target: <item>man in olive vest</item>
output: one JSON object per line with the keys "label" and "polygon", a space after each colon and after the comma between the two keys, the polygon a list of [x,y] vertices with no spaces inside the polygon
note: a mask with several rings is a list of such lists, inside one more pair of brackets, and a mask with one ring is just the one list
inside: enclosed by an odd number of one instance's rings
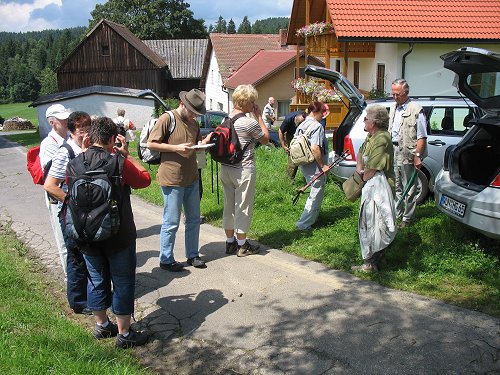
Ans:
{"label": "man in olive vest", "polygon": [[[395,176],[396,202],[399,202],[410,179],[415,170],[421,168],[423,158],[425,157],[427,151],[426,142],[427,135],[425,115],[421,106],[409,98],[409,86],[406,80],[402,79],[396,79],[392,84],[392,93],[395,103],[391,106],[389,114],[389,129],[394,147],[394,162]],[[418,178],[416,176],[407,195],[404,200],[404,204],[400,205],[397,214],[401,221],[400,228],[408,226],[411,222],[415,213],[416,203],[416,190]]]}

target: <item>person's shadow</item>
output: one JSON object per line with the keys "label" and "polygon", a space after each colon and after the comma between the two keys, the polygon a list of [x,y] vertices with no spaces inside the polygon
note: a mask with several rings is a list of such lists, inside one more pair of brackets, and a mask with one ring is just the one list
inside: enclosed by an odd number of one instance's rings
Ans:
{"label": "person's shadow", "polygon": [[190,334],[201,326],[206,317],[228,303],[228,300],[220,290],[209,289],[204,290],[197,294],[174,295],[158,299],[157,304],[160,308],[141,319],[141,323],[146,325],[150,331],[154,333],[155,338],[162,340],[176,337],[185,336]]}

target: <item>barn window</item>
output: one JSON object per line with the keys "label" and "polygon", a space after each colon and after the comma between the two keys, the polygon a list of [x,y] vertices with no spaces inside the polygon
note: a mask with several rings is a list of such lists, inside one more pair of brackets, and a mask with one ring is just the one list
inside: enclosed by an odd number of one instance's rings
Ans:
{"label": "barn window", "polygon": [[109,56],[110,54],[110,50],[108,45],[103,45],[101,48],[102,56]]}

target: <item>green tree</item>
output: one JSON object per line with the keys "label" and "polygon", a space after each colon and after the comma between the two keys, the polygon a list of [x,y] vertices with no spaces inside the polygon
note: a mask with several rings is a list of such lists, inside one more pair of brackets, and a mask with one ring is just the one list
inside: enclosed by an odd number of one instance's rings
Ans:
{"label": "green tree", "polygon": [[58,91],[57,80],[57,74],[53,70],[48,67],[46,67],[38,74],[37,78],[40,84],[40,90],[39,95],[47,95],[55,93]]}
{"label": "green tree", "polygon": [[252,26],[252,33],[255,34],[263,34],[261,23],[261,22],[257,20]]}
{"label": "green tree", "polygon": [[189,8],[189,4],[182,0],[110,0],[103,4],[96,4],[95,9],[91,13],[92,19],[89,25],[89,30],[93,27],[103,18],[124,25],[136,36],[141,39],[176,39],[205,38],[207,34],[203,19],[193,19],[193,13]]}
{"label": "green tree", "polygon": [[252,31],[251,24],[249,21],[247,16],[244,16],[243,20],[238,29],[238,34],[251,34]]}
{"label": "green tree", "polygon": [[227,27],[225,19],[221,16],[219,16],[219,18],[215,25],[214,32],[219,33],[227,33]]}
{"label": "green tree", "polygon": [[228,23],[227,28],[227,33],[230,34],[235,34],[236,32],[236,27],[234,22],[232,18],[231,18]]}

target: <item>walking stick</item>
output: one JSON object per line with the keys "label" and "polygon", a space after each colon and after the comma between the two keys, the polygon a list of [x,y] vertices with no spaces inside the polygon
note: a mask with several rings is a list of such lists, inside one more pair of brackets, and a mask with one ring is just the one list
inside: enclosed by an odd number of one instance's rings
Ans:
{"label": "walking stick", "polygon": [[214,189],[213,172],[213,159],[211,158],[210,157],[211,161],[211,190],[212,194],[214,193]]}
{"label": "walking stick", "polygon": [[329,165],[328,164],[328,168],[326,171],[322,171],[313,177],[305,186],[298,190],[295,196],[292,200],[292,205],[295,206],[301,194],[317,180],[332,169],[333,167],[338,165],[349,156],[349,152],[343,152],[342,154],[335,158],[333,162]]}
{"label": "walking stick", "polygon": [[217,195],[217,201],[218,205],[220,204],[219,199],[219,185],[218,180],[219,182],[218,173],[218,163],[217,161],[215,165],[216,169],[216,179]]}
{"label": "walking stick", "polygon": [[414,181],[417,174],[417,169],[415,169],[411,176],[409,181],[404,191],[402,196],[399,201],[398,201],[396,206],[396,210],[398,210],[402,204],[412,185]]}

